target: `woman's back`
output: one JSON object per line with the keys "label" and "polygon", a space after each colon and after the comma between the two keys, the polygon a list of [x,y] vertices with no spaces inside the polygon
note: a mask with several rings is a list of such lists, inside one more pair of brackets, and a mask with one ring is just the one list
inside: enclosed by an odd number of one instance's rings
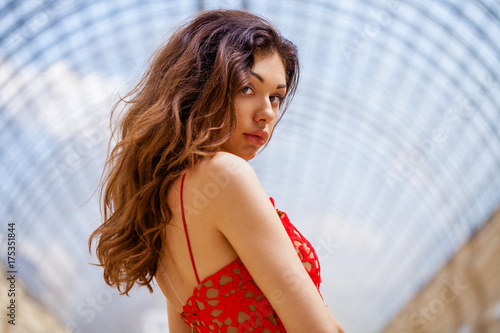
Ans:
{"label": "woman's back", "polygon": [[[201,279],[216,272],[221,268],[226,266],[238,257],[236,253],[225,237],[216,228],[208,213],[207,207],[210,199],[202,190],[211,186],[219,186],[210,175],[211,167],[217,155],[211,159],[205,159],[199,162],[193,169],[186,173],[183,189],[183,205],[192,253],[198,274]],[[164,242],[161,260],[157,274],[155,278],[168,300],[180,310],[190,296],[198,283],[191,262],[190,253],[183,224],[180,192],[182,177],[178,177],[169,190],[167,198],[169,206],[172,210],[172,219],[165,228]],[[176,295],[173,291],[161,270],[162,266],[168,274],[171,284],[175,287]]]}
{"label": "woman's back", "polygon": [[[232,162],[236,165],[240,162],[222,153],[209,160],[205,160],[181,177],[175,184],[176,193],[169,192],[169,203],[174,207],[177,202],[179,209],[175,209],[173,223],[167,226],[165,246],[169,248],[164,252],[158,273],[156,278],[166,297],[185,322],[190,323],[201,332],[236,331],[236,328],[243,330],[259,328],[269,332],[285,332],[285,328],[271,304],[258,287],[247,269],[225,237],[219,231],[213,222],[223,216],[224,212],[220,212],[215,216],[207,208],[211,203],[211,199],[227,190],[230,177],[212,164]],[[277,210],[282,230],[286,232],[311,280],[319,291],[320,278],[319,265],[316,255],[310,244],[290,222],[285,213]],[[280,291],[275,290],[276,302],[285,295]],[[294,277],[293,271],[284,271],[285,275]],[[192,186],[191,195],[187,195],[188,183]],[[300,281],[296,281],[296,287],[300,287]],[[181,289],[176,283],[183,283]],[[235,218],[234,225],[239,223]],[[182,217],[184,207],[184,220]]]}

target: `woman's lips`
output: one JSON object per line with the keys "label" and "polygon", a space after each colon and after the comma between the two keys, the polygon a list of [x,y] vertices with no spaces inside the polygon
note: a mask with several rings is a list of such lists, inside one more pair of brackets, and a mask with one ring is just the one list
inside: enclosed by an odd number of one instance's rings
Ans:
{"label": "woman's lips", "polygon": [[265,142],[265,141],[262,137],[255,135],[248,134],[244,133],[245,138],[251,143],[258,146],[262,146]]}

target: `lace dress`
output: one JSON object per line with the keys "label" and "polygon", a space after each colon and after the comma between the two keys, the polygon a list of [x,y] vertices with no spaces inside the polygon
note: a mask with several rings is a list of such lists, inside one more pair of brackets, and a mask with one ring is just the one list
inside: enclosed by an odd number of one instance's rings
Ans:
{"label": "lace dress", "polygon": [[[193,267],[198,284],[193,293],[182,308],[181,317],[183,321],[197,332],[203,333],[216,332],[229,333],[252,332],[272,333],[286,331],[278,316],[265,296],[255,283],[242,261],[238,258],[214,274],[200,281],[198,275],[191,250],[184,213],[182,197],[182,191],[185,176],[185,172],[181,181],[181,205],[184,228]],[[292,224],[285,213],[276,209],[282,223],[296,250],[298,255],[310,277],[318,289],[321,283],[319,262],[315,252],[311,245]],[[271,202],[275,205],[273,198],[270,198]]]}

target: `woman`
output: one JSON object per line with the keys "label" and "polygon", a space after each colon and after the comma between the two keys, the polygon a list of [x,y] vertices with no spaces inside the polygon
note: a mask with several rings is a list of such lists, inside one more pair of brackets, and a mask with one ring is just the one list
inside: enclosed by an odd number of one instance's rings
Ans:
{"label": "woman", "polygon": [[134,284],[147,286],[152,293],[153,277],[166,297],[170,332],[281,332],[343,332],[341,326],[328,310],[319,292],[319,264],[314,250],[287,218],[286,214],[274,208],[274,202],[268,198],[249,162],[268,141],[296,88],[298,79],[298,60],[295,46],[281,36],[273,26],[264,19],[243,11],[215,10],[200,13],[174,33],[165,46],[156,53],[147,72],[139,84],[127,97],[128,109],[120,125],[121,137],[109,156],[102,194],[104,209],[104,223],[90,236],[89,247],[94,238],[98,239],[96,252],[104,272],[105,281],[127,295]]}

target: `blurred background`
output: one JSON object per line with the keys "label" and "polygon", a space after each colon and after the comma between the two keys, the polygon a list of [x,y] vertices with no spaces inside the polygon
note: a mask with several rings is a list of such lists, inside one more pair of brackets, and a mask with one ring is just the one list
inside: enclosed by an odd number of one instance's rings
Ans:
{"label": "blurred background", "polygon": [[[152,295],[145,289],[135,289],[129,298],[104,285],[101,268],[89,265],[97,260],[88,253],[87,238],[100,222],[96,189],[103,166],[109,135],[109,115],[112,104],[137,82],[151,53],[170,35],[172,29],[200,10],[219,8],[245,9],[268,18],[299,47],[302,75],[296,98],[277,128],[270,146],[251,162],[268,194],[317,249],[322,269],[322,291],[325,301],[347,332],[500,332],[500,53],[500,3],[496,0],[452,0],[426,1],[394,0],[275,0],[166,1],[157,0],[83,1],[69,0],[0,0],[0,256],[4,275],[0,280],[0,332],[168,332],[165,300],[158,287]],[[15,225],[16,326],[8,324],[8,252],[9,224]]]}

